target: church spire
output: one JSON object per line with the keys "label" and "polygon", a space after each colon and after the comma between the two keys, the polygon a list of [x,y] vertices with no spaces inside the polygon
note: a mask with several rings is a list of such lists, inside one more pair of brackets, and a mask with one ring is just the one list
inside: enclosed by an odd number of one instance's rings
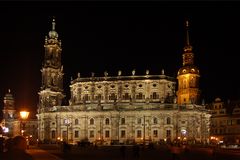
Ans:
{"label": "church spire", "polygon": [[185,42],[184,51],[182,55],[183,61],[183,66],[179,69],[177,78],[178,80],[177,103],[181,105],[184,104],[193,104],[191,103],[197,104],[199,101],[200,94],[199,85],[199,78],[200,76],[198,68],[194,65],[194,54],[192,50],[192,47],[190,43],[189,36],[189,23],[190,22],[186,21],[186,38]]}
{"label": "church spire", "polygon": [[189,22],[190,21],[186,20],[186,43],[184,48],[184,52],[192,52],[192,46],[190,44],[189,31]]}
{"label": "church spire", "polygon": [[194,55],[192,51],[192,47],[190,43],[189,32],[189,23],[190,22],[186,21],[186,40],[185,44],[186,43],[183,50],[184,50],[184,52],[182,56],[183,56],[183,66],[188,65],[193,65],[194,63]]}
{"label": "church spire", "polygon": [[55,21],[55,17],[53,17],[52,24],[52,31],[55,31],[55,27],[56,23]]}
{"label": "church spire", "polygon": [[54,39],[58,39],[58,34],[55,29],[56,26],[55,17],[53,17],[52,24],[52,29],[49,33],[49,38]]}
{"label": "church spire", "polygon": [[187,19],[186,24],[186,45],[189,46],[190,45],[189,38],[189,30],[188,26],[189,28],[189,23]]}

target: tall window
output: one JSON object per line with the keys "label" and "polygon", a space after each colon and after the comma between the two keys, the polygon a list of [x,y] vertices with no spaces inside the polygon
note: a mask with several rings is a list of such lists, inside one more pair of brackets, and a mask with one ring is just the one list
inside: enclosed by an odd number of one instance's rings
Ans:
{"label": "tall window", "polygon": [[75,138],[79,138],[79,131],[76,131],[75,129],[74,136]]}
{"label": "tall window", "polygon": [[153,130],[153,137],[158,137],[158,130]]}
{"label": "tall window", "polygon": [[142,137],[142,133],[141,130],[137,130],[137,138],[141,138]]}
{"label": "tall window", "polygon": [[90,120],[90,125],[94,125],[94,119],[92,117]]}
{"label": "tall window", "polygon": [[79,124],[79,120],[77,119],[75,119],[75,125],[78,125]]}
{"label": "tall window", "polygon": [[94,130],[90,130],[90,135],[89,136],[90,138],[94,138]]}
{"label": "tall window", "polygon": [[121,138],[125,138],[126,136],[126,131],[125,130],[121,130]]}
{"label": "tall window", "polygon": [[141,124],[142,123],[142,119],[140,118],[137,119],[137,124]]}
{"label": "tall window", "polygon": [[137,94],[139,95],[136,95],[136,99],[144,99],[144,97],[142,93],[141,92]]}
{"label": "tall window", "polygon": [[89,98],[88,94],[85,94],[84,96],[84,100],[88,101],[89,99]]}
{"label": "tall window", "polygon": [[158,123],[158,120],[155,116],[153,119],[153,123],[156,124]]}
{"label": "tall window", "polygon": [[125,100],[129,100],[130,98],[129,94],[127,93],[126,92],[123,96],[124,101]]}
{"label": "tall window", "polygon": [[110,121],[109,118],[106,118],[105,120],[105,124],[108,125],[109,125]]}
{"label": "tall window", "polygon": [[124,125],[125,123],[125,118],[121,118],[121,124]]}
{"label": "tall window", "polygon": [[110,97],[109,95],[109,100],[115,100],[116,99],[116,95],[113,93],[111,93]]}
{"label": "tall window", "polygon": [[110,132],[111,131],[107,130],[105,132],[105,138],[109,138],[110,136]]}
{"label": "tall window", "polygon": [[56,138],[56,134],[55,130],[52,130],[51,134],[52,136],[51,135],[52,139],[54,139]]}
{"label": "tall window", "polygon": [[171,120],[170,117],[167,117],[167,124],[171,124]]}
{"label": "tall window", "polygon": [[166,137],[169,138],[171,137],[171,130],[166,130]]}
{"label": "tall window", "polygon": [[153,94],[151,96],[152,99],[158,99],[159,97],[157,93],[155,92],[153,92]]}
{"label": "tall window", "polygon": [[100,94],[98,94],[96,98],[97,100],[101,100],[102,99],[102,95]]}

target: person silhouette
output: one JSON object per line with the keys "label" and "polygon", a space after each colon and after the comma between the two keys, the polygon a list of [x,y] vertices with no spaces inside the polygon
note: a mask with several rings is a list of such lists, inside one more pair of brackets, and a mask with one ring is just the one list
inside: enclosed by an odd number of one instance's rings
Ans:
{"label": "person silhouette", "polygon": [[4,159],[2,160],[33,160],[33,158],[30,154],[26,153],[27,146],[27,142],[25,138],[26,137],[21,136],[17,136],[12,139],[12,146],[5,152],[4,153],[2,158]]}

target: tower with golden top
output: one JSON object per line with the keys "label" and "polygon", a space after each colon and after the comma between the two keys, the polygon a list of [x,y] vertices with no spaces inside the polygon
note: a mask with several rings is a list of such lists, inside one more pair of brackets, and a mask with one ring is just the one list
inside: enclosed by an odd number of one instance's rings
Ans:
{"label": "tower with golden top", "polygon": [[199,81],[200,75],[199,70],[196,65],[195,67],[194,60],[194,54],[192,48],[191,44],[190,46],[189,33],[189,24],[187,20],[186,23],[186,43],[184,48],[184,52],[182,56],[183,58],[183,66],[179,69],[177,77],[178,81],[177,101],[177,102],[179,105],[186,104],[196,104],[199,102],[200,94],[199,85]]}

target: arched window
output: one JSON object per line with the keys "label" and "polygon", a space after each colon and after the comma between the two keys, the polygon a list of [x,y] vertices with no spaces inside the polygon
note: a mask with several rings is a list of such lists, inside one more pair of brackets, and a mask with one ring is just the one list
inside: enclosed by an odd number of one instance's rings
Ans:
{"label": "arched window", "polygon": [[109,118],[106,118],[105,120],[105,124],[108,125],[109,125],[110,121]]}
{"label": "arched window", "polygon": [[152,99],[158,99],[158,94],[155,92],[153,92],[152,97]]}
{"label": "arched window", "polygon": [[158,120],[155,116],[153,119],[153,123],[156,124],[158,123]]}
{"label": "arched window", "polygon": [[90,120],[90,125],[94,125],[94,119],[92,117]]}
{"label": "arched window", "polygon": [[167,117],[167,124],[171,124],[171,118],[169,117]]}
{"label": "arched window", "polygon": [[75,119],[75,125],[78,125],[79,124],[79,120],[77,119]]}
{"label": "arched window", "polygon": [[116,99],[116,95],[113,93],[112,92],[109,96],[109,100],[115,100]]}

